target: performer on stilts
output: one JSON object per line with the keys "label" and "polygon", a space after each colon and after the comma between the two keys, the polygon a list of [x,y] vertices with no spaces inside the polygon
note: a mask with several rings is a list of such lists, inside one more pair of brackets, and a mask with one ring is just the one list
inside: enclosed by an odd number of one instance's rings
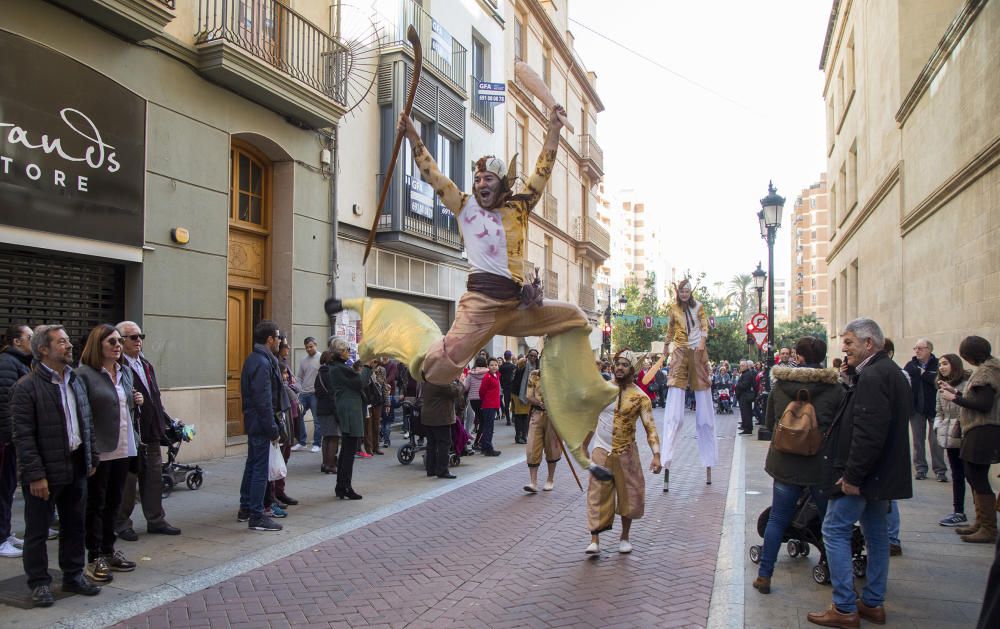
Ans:
{"label": "performer on stilts", "polygon": [[600,481],[595,475],[589,479],[587,502],[588,508],[588,523],[592,537],[585,553],[594,554],[600,553],[599,534],[612,528],[615,513],[621,517],[622,529],[619,547],[619,553],[631,553],[632,547],[629,538],[632,521],[643,517],[645,501],[645,482],[636,438],[637,422],[641,421],[645,429],[647,441],[653,453],[650,471],[655,474],[660,473],[660,443],[653,419],[652,405],[648,395],[635,384],[635,365],[622,351],[617,354],[613,362],[614,383],[618,391],[616,398],[600,412],[595,432],[586,439],[593,448],[591,455],[594,462],[611,470],[614,478]]}
{"label": "performer on stilts", "polygon": [[718,462],[718,451],[715,430],[715,417],[711,392],[711,378],[706,346],[709,328],[707,315],[702,305],[694,298],[690,280],[684,279],[675,288],[675,301],[669,307],[669,320],[665,342],[668,348],[673,346],[669,361],[668,390],[662,433],[663,441],[664,492],[669,492],[669,471],[677,441],[685,415],[685,390],[689,387],[694,393],[696,404],[696,424],[698,447],[702,462],[706,469],[706,484],[711,484],[711,470]]}
{"label": "performer on stilts", "polygon": [[522,337],[548,335],[541,379],[547,394],[546,413],[578,462],[594,474],[607,475],[606,469],[592,465],[581,445],[599,410],[613,398],[616,388],[602,379],[595,367],[589,338],[590,326],[584,313],[574,304],[544,300],[538,280],[523,277],[529,215],[543,193],[555,162],[565,110],[556,104],[550,114],[546,136],[534,170],[521,193],[513,194],[516,155],[508,171],[496,156],[484,156],[476,162],[472,196],[464,193],[447,177],[441,173],[407,114],[400,116],[399,129],[409,140],[420,177],[431,185],[444,205],[456,215],[472,271],[468,277],[467,291],[459,300],[454,323],[443,338],[430,317],[412,306],[394,300],[367,298],[327,301],[326,311],[332,315],[344,307],[360,312],[364,336],[358,350],[362,360],[378,355],[390,355],[406,363],[412,375],[426,383],[422,392],[426,396],[447,388],[473,356],[495,335]]}

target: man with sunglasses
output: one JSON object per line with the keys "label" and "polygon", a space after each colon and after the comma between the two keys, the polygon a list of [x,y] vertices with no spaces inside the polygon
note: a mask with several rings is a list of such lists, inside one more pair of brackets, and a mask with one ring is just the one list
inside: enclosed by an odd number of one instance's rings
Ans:
{"label": "man with sunglasses", "polygon": [[144,334],[137,323],[130,321],[122,321],[115,326],[123,341],[123,356],[126,364],[133,372],[134,389],[141,393],[145,401],[139,415],[141,441],[136,462],[137,473],[130,471],[126,479],[124,492],[116,524],[116,535],[127,542],[138,540],[131,517],[136,501],[137,488],[147,526],[147,532],[156,534],[179,535],[182,531],[166,522],[162,501],[162,461],[161,444],[165,439],[165,429],[171,420],[164,409],[153,366],[142,353]]}

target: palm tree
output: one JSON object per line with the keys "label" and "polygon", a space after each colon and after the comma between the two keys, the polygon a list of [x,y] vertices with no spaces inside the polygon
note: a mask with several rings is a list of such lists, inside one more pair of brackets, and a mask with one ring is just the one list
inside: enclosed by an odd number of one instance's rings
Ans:
{"label": "palm tree", "polygon": [[727,297],[736,309],[737,313],[741,320],[747,321],[753,313],[753,305],[750,297],[752,278],[750,274],[735,274],[729,283],[730,291]]}

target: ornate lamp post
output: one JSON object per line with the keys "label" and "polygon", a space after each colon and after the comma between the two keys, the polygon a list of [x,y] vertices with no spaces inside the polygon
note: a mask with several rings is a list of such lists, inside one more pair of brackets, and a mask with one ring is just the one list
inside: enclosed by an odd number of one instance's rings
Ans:
{"label": "ornate lamp post", "polygon": [[769,182],[768,195],[760,200],[761,210],[758,215],[762,235],[765,239],[768,247],[769,265],[767,274],[768,296],[768,320],[767,351],[765,365],[765,388],[769,393],[771,388],[769,373],[771,368],[773,348],[774,312],[774,244],[777,231],[780,227],[785,198],[778,195],[773,182]]}
{"label": "ornate lamp post", "polygon": [[[761,267],[761,263],[759,261],[756,270],[752,272],[753,285],[757,293],[757,312],[761,312],[762,302],[762,295],[765,287],[765,283],[768,275]],[[762,352],[760,349],[758,352],[758,360],[763,361]]]}

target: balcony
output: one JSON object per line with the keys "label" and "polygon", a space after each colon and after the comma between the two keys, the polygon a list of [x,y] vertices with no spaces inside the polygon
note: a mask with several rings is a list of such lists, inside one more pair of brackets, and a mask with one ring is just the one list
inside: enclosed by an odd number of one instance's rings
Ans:
{"label": "balcony", "polygon": [[610,236],[606,229],[592,216],[577,218],[574,236],[578,242],[577,249],[578,255],[587,255],[601,264],[610,257]]}
{"label": "balcony", "polygon": [[544,277],[544,298],[547,299],[558,300],[558,272],[546,269]]}
{"label": "balcony", "polygon": [[479,94],[478,83],[484,80],[473,75],[471,77],[471,114],[472,118],[482,124],[490,131],[494,131],[494,103],[484,102],[480,102],[478,98]]}
{"label": "balcony", "polygon": [[583,166],[587,173],[592,184],[596,183],[604,176],[603,161],[603,152],[593,135],[588,134],[581,136],[581,156],[583,160]]}
{"label": "balcony", "polygon": [[175,18],[175,0],[52,0],[56,3],[132,41],[138,42],[150,39],[163,33],[164,27]]}
{"label": "balcony", "polygon": [[558,200],[556,196],[548,192],[544,192],[542,199],[542,218],[554,226],[558,226]]}
{"label": "balcony", "polygon": [[442,28],[436,20],[420,6],[411,0],[375,0],[375,9],[383,29],[382,37],[383,55],[397,48],[402,49],[412,56],[412,50],[406,38],[407,28],[412,25],[418,33],[422,48],[424,67],[448,82],[461,94],[465,94],[466,67],[467,49]]}
{"label": "balcony", "polygon": [[276,0],[254,0],[235,2],[228,0],[199,0],[195,41],[198,53],[198,69],[210,79],[292,120],[314,128],[330,127],[338,123],[345,110],[343,92],[349,61],[347,50],[326,32]]}
{"label": "balcony", "polygon": [[407,184],[403,187],[401,207],[392,201],[396,194],[393,190],[379,219],[377,241],[381,243],[393,243],[393,248],[416,255],[443,260],[457,258],[463,247],[456,217],[440,203],[428,184],[403,177]]}
{"label": "balcony", "polygon": [[583,283],[581,283],[579,287],[578,298],[578,304],[580,308],[587,312],[592,313],[596,312],[596,307],[595,292],[592,285]]}

